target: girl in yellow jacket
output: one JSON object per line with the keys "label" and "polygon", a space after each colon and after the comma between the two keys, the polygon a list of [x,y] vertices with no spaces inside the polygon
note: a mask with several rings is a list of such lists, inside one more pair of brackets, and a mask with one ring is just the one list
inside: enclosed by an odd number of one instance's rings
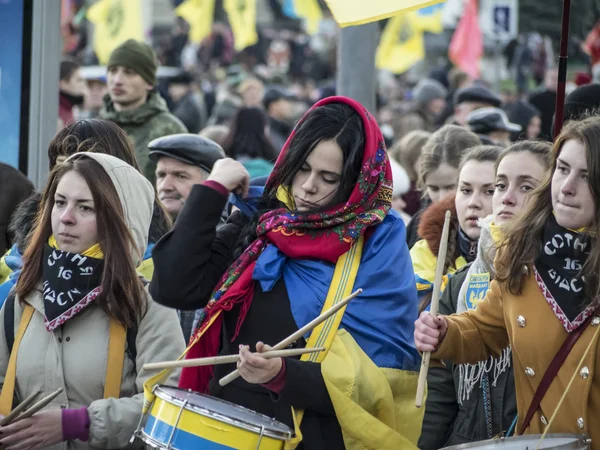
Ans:
{"label": "girl in yellow jacket", "polygon": [[[433,317],[424,312],[416,323],[415,342],[419,351],[434,351],[433,358],[473,364],[499,354],[508,344],[512,346],[518,413],[517,429],[519,434],[560,433],[588,434],[592,439],[592,449],[600,449],[600,428],[596,426],[600,420],[600,379],[595,369],[600,363],[598,344],[600,320],[597,309],[600,296],[600,246],[598,240],[600,221],[598,202],[600,198],[600,117],[594,117],[581,121],[569,123],[554,144],[552,176],[531,195],[531,202],[523,212],[504,228],[505,237],[496,256],[496,276],[485,298],[476,308],[457,315]],[[546,371],[560,348],[573,332],[580,335],[539,403],[532,402]],[[574,374],[573,384],[565,395],[569,383]]]}
{"label": "girl in yellow jacket", "polygon": [[419,232],[423,239],[415,244],[410,251],[415,275],[415,280],[420,300],[420,310],[428,309],[435,274],[441,235],[446,209],[452,212],[448,249],[444,269],[443,288],[449,276],[468,262],[474,261],[477,254],[477,242],[480,232],[478,221],[484,218],[492,212],[492,198],[494,191],[494,165],[502,149],[494,146],[477,146],[468,151],[462,159],[459,169],[458,188],[455,195],[451,195],[430,206],[423,215],[419,227]]}

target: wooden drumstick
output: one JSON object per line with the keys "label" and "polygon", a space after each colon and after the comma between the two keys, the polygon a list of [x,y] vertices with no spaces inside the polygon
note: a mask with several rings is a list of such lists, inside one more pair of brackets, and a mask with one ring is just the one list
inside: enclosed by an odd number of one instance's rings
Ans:
{"label": "wooden drumstick", "polygon": [[39,392],[36,392],[28,397],[16,407],[6,416],[0,421],[0,426],[5,426],[9,424],[23,411],[32,403],[39,394]]}
{"label": "wooden drumstick", "polygon": [[[150,363],[143,365],[143,370],[158,370],[178,368],[189,367],[196,367],[214,365],[236,363],[240,358],[239,354],[230,355],[184,360]],[[325,350],[324,346],[316,348],[304,348],[281,350],[272,350],[262,353],[254,353],[255,355],[259,355],[267,359],[279,357],[297,356],[309,353],[321,352]]]}
{"label": "wooden drumstick", "polygon": [[63,392],[63,388],[60,388],[54,392],[41,400],[28,409],[15,419],[13,422],[16,422],[28,418],[32,416],[51,403],[57,396]]}
{"label": "wooden drumstick", "polygon": [[[334,314],[357,296],[362,293],[362,289],[357,289],[355,292],[335,305],[301,328],[291,335],[272,347],[272,350],[281,350],[292,344],[302,337],[311,330]],[[239,371],[235,370],[219,380],[219,384],[223,387],[240,376]]]}
{"label": "wooden drumstick", "polygon": [[[446,211],[438,255],[431,302],[430,313],[432,317],[438,316],[438,309],[441,286],[445,262],[447,250],[449,229],[451,215],[450,211]],[[423,352],[422,361],[419,374],[415,405],[418,409],[422,406],[430,360],[431,352]]]}

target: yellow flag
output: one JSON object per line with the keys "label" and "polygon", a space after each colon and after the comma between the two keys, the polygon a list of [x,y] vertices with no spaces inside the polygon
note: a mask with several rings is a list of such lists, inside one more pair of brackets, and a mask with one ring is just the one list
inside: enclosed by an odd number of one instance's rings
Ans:
{"label": "yellow flag", "polygon": [[391,18],[388,22],[382,34],[376,55],[376,67],[397,74],[403,73],[415,64],[423,60],[425,56],[425,49],[423,31],[440,34],[443,30],[441,15],[441,8],[432,7],[421,10],[402,13]]}
{"label": "yellow flag", "polygon": [[190,26],[190,32],[189,37],[192,43],[199,43],[210,34],[214,15],[215,0],[186,0],[180,5],[175,10],[176,15],[186,20]]}
{"label": "yellow flag", "polygon": [[338,24],[342,27],[353,26],[385,19],[396,15],[401,12],[406,12],[422,8],[443,2],[445,0],[326,0],[328,6]]}
{"label": "yellow flag", "polygon": [[304,19],[306,22],[306,30],[309,35],[317,34],[319,30],[319,25],[323,17],[322,12],[317,0],[296,0],[294,3],[294,11],[297,16]]}
{"label": "yellow flag", "polygon": [[228,16],[229,21],[234,37],[234,45],[236,50],[240,51],[258,42],[258,35],[256,29],[256,14],[257,0],[224,0],[224,8]]}
{"label": "yellow flag", "polygon": [[87,16],[88,20],[94,24],[94,49],[101,64],[106,64],[113,50],[122,43],[129,39],[144,40],[144,34],[142,20],[142,0],[100,0],[88,9]]}

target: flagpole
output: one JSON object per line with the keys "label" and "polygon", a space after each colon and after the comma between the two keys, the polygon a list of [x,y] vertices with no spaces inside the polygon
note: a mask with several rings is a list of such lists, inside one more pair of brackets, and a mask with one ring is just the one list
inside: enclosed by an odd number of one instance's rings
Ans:
{"label": "flagpole", "polygon": [[376,84],[377,72],[375,66],[375,56],[379,39],[379,27],[378,22],[341,28],[339,35],[337,61],[337,82],[336,88],[337,94],[353,98],[362,104],[372,114],[376,114]]}
{"label": "flagpole", "polygon": [[555,140],[560,133],[563,125],[564,106],[567,72],[568,47],[569,21],[571,0],[564,0],[563,7],[562,24],[560,50],[558,68],[558,73],[557,92],[555,112],[554,135]]}

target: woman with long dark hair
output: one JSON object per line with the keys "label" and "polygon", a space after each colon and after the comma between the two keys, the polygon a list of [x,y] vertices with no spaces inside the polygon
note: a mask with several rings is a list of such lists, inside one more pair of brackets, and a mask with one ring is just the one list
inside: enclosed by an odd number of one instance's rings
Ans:
{"label": "woman with long dark hair", "polygon": [[[434,351],[433,358],[473,364],[499,354],[511,344],[518,413],[516,428],[519,434],[563,433],[586,434],[592,438],[592,449],[600,448],[598,399],[600,395],[597,372],[599,327],[598,305],[600,294],[600,247],[598,243],[600,228],[600,117],[568,123],[554,143],[552,154],[552,175],[533,192],[523,213],[505,225],[495,261],[496,278],[492,281],[485,297],[476,307],[457,315],[433,317],[424,312],[416,323],[415,340],[419,351]],[[565,391],[575,373],[573,384],[565,397]],[[558,408],[559,401],[564,398],[562,406]],[[556,411],[554,422],[549,423]]]}
{"label": "woman with long dark hair", "polygon": [[270,174],[278,154],[267,134],[268,121],[266,115],[263,110],[255,107],[242,107],[238,111],[232,122],[228,136],[224,140],[223,147],[227,156],[241,162],[248,171],[252,178],[267,176]]}
{"label": "woman with long dark hair", "polygon": [[0,428],[0,445],[12,448],[35,449],[126,448],[138,423],[143,402],[143,383],[150,375],[141,368],[148,362],[178,358],[184,343],[175,312],[153,303],[135,269],[145,250],[153,207],[154,191],[150,183],[134,168],[114,157],[95,153],[83,153],[72,156],[52,172],[43,195],[37,220],[28,246],[23,257],[24,264],[15,288],[15,296],[8,298],[0,312],[0,321],[3,325],[0,335],[0,372],[3,382],[0,397],[0,414],[7,415],[13,407],[34,393],[45,396],[62,387],[63,391],[44,411],[31,417]]}
{"label": "woman with long dark hair", "polygon": [[[216,228],[230,192],[246,195],[250,176],[240,163],[229,159],[218,161],[206,184],[195,186],[178,219],[177,226],[158,243],[153,252],[156,269],[150,289],[159,303],[183,309],[205,308],[206,315],[193,338],[188,358],[240,352],[239,370],[241,378],[221,387],[218,380],[237,367],[233,364],[183,371],[179,386],[203,392],[257,411],[295,428],[295,442],[300,448],[319,449],[369,448],[407,448],[416,444],[423,412],[407,405],[414,397],[420,358],[410,343],[411,319],[417,316],[416,293],[402,218],[390,211],[392,191],[391,172],[381,133],[373,117],[359,103],[344,97],[331,97],[318,102],[300,121],[285,146],[258,202],[233,213],[224,227]],[[336,317],[336,324],[311,333],[292,345],[302,348],[323,337],[327,351],[310,357],[266,359],[249,351],[264,351],[308,323],[321,312],[359,287],[365,290]]]}

